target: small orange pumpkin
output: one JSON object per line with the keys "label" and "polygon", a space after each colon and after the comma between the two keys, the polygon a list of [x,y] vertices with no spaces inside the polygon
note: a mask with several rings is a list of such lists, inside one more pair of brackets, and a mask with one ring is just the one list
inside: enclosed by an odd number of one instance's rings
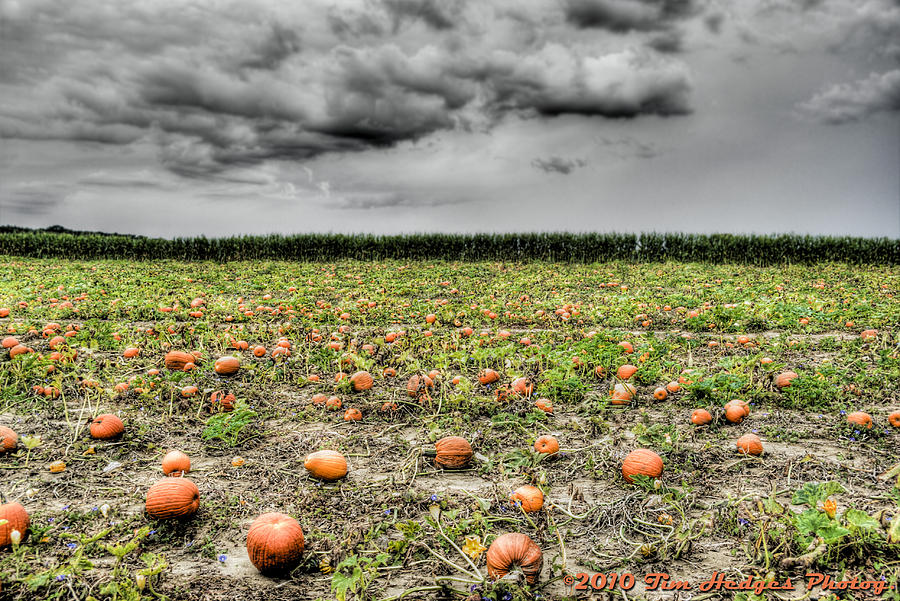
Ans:
{"label": "small orange pumpkin", "polygon": [[6,547],[12,544],[11,535],[12,531],[18,531],[24,540],[30,525],[30,519],[28,513],[22,505],[16,502],[0,504],[0,522],[6,521],[0,525],[0,548]]}
{"label": "small orange pumpkin", "polygon": [[359,371],[350,376],[350,383],[353,390],[358,392],[371,389],[374,382],[373,378],[369,372],[365,371]]}
{"label": "small orange pumpkin", "polygon": [[558,441],[556,438],[550,435],[543,435],[535,440],[534,447],[535,451],[539,453],[550,454],[554,454],[558,452],[560,448]]}
{"label": "small orange pumpkin", "polygon": [[344,421],[358,421],[362,420],[362,414],[359,409],[355,408],[348,408],[345,412],[343,417]]}
{"label": "small orange pumpkin", "polygon": [[519,533],[506,533],[495,539],[487,551],[486,558],[488,574],[491,579],[496,580],[503,577],[515,568],[520,568],[528,584],[534,584],[540,576],[543,560],[542,550],[527,535]]}
{"label": "small orange pumpkin", "polygon": [[191,465],[190,458],[184,453],[177,450],[173,450],[166,454],[162,461],[162,470],[166,476],[182,476],[191,470]]}
{"label": "small orange pumpkin", "polygon": [[216,360],[214,367],[215,372],[220,375],[232,375],[238,372],[240,368],[240,361],[237,357],[229,356],[223,356]]}
{"label": "small orange pumpkin", "polygon": [[438,440],[435,444],[435,454],[434,461],[437,466],[447,469],[462,468],[466,466],[473,455],[473,451],[468,441],[461,437],[455,436],[450,436]]}
{"label": "small orange pumpkin", "polygon": [[865,412],[852,412],[847,415],[847,422],[854,424],[867,429],[871,429],[873,427],[873,423],[871,415]]}
{"label": "small orange pumpkin", "polygon": [[736,441],[736,446],[739,453],[743,454],[747,454],[755,456],[760,456],[763,452],[763,447],[761,439],[756,435],[751,433],[749,434],[745,434]]}
{"label": "small orange pumpkin", "polygon": [[326,481],[333,481],[344,477],[348,473],[348,468],[346,459],[341,453],[331,450],[322,450],[309,454],[305,461],[304,466],[311,476]]}
{"label": "small orange pumpkin", "polygon": [[96,417],[91,424],[90,431],[92,438],[106,440],[115,438],[124,433],[124,425],[121,419],[114,415],[110,414],[104,414]]}
{"label": "small orange pumpkin", "polygon": [[524,512],[528,513],[540,510],[543,506],[544,496],[541,490],[537,487],[529,485],[525,485],[516,489],[510,496],[510,501],[514,503],[518,502],[521,506]]}
{"label": "small orange pumpkin", "polygon": [[532,393],[534,389],[534,383],[529,378],[521,377],[512,382],[512,391],[516,394],[523,397],[529,397]]}
{"label": "small orange pumpkin", "polygon": [[199,490],[193,482],[185,478],[166,478],[154,484],[147,492],[145,507],[147,514],[156,519],[166,519],[187,517],[193,515],[199,507]]}
{"label": "small orange pumpkin", "polygon": [[247,551],[251,562],[261,573],[268,574],[280,573],[290,571],[299,564],[304,550],[304,534],[301,526],[294,518],[281,513],[267,513],[261,515],[252,523],[247,536]]}
{"label": "small orange pumpkin", "polygon": [[660,456],[654,452],[648,449],[636,449],[627,455],[622,466],[622,472],[624,477],[629,483],[633,482],[632,477],[636,475],[643,475],[652,478],[656,478],[660,476],[663,470],[664,465]]}

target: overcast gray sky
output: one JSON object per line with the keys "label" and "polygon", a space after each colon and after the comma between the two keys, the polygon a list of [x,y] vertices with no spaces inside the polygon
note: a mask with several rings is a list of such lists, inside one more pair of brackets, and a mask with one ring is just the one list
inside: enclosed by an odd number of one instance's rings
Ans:
{"label": "overcast gray sky", "polygon": [[253,1],[0,0],[0,223],[170,235],[327,231],[395,233],[417,231],[605,231],[780,232],[900,236],[900,0],[441,0]]}

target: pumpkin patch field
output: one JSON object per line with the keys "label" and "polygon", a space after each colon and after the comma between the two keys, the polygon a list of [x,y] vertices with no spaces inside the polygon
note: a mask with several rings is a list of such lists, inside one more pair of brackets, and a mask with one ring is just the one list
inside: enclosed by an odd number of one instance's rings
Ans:
{"label": "pumpkin patch field", "polygon": [[[894,267],[828,263],[761,267],[699,263],[303,262],[80,261],[3,256],[0,264],[0,599],[116,600],[443,599],[510,601],[532,599],[900,599],[900,501],[900,272]],[[808,588],[811,572],[856,586]],[[746,587],[701,589],[716,574]],[[790,578],[793,589],[768,590]]]}

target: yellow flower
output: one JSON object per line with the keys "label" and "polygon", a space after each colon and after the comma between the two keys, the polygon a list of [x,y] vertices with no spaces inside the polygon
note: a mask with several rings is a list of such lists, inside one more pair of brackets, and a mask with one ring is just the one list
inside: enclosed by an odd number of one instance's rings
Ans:
{"label": "yellow flower", "polygon": [[833,519],[835,515],[836,511],[836,505],[835,501],[829,498],[824,501],[823,505],[823,509],[827,516]]}
{"label": "yellow flower", "polygon": [[471,559],[476,559],[487,549],[480,543],[480,537],[474,536],[476,537],[466,537],[464,545],[462,549]]}

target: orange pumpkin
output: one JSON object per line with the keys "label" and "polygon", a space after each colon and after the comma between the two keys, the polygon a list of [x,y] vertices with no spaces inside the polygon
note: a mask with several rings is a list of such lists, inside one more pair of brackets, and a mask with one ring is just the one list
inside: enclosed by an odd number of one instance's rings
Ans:
{"label": "orange pumpkin", "polygon": [[311,476],[326,481],[333,481],[344,477],[348,473],[348,468],[346,459],[341,453],[331,450],[322,450],[309,454],[305,461],[304,466]]}
{"label": "orange pumpkin", "polygon": [[659,400],[664,400],[667,398],[668,394],[665,388],[661,387],[657,387],[654,391],[653,394],[654,399]]}
{"label": "orange pumpkin", "polygon": [[543,561],[542,551],[527,535],[519,533],[506,533],[494,540],[487,551],[486,558],[488,574],[491,579],[496,580],[503,577],[515,568],[520,568],[528,584],[533,584],[539,579]]}
{"label": "orange pumpkin", "polygon": [[691,418],[691,422],[696,425],[700,426],[709,424],[712,420],[712,416],[708,410],[700,408],[702,409],[695,409],[692,413]]}
{"label": "orange pumpkin", "polygon": [[637,371],[637,367],[629,364],[627,364],[619,367],[616,374],[619,379],[626,380],[630,379]]}
{"label": "orange pumpkin", "polygon": [[542,398],[535,401],[535,407],[538,409],[543,411],[547,413],[553,413],[553,409],[552,402],[548,399]]}
{"label": "orange pumpkin", "polygon": [[214,367],[215,372],[220,375],[232,375],[238,372],[240,368],[240,361],[237,357],[229,356],[223,356],[216,360]]}
{"label": "orange pumpkin", "polygon": [[133,347],[128,347],[123,352],[123,358],[133,358],[138,356],[140,352],[139,348]]}
{"label": "orange pumpkin", "polygon": [[156,519],[166,519],[187,517],[193,515],[199,507],[199,490],[193,482],[185,478],[166,478],[154,484],[147,492],[145,508],[148,515]]}
{"label": "orange pumpkin", "polygon": [[359,421],[362,419],[362,415],[359,409],[355,408],[348,408],[345,412],[343,417],[344,421]]}
{"label": "orange pumpkin", "polygon": [[745,434],[736,441],[736,446],[739,453],[743,454],[747,454],[755,456],[760,456],[763,452],[763,447],[761,439],[757,435],[750,433],[752,434]]}
{"label": "orange pumpkin", "polygon": [[628,405],[633,398],[636,391],[635,387],[633,385],[626,383],[616,383],[612,391],[610,392],[611,396],[611,404],[616,405]]}
{"label": "orange pumpkin", "polygon": [[20,344],[18,339],[9,335],[8,337],[3,338],[2,343],[0,343],[0,346],[5,349],[10,349],[15,347]]}
{"label": "orange pumpkin", "polygon": [[555,437],[548,435],[543,435],[536,439],[534,446],[534,450],[539,453],[552,454],[550,455],[557,453],[560,449],[558,441]]}
{"label": "orange pumpkin", "polygon": [[488,385],[496,382],[500,380],[500,375],[497,371],[487,368],[478,373],[478,378],[479,382],[483,385]]}
{"label": "orange pumpkin", "polygon": [[529,397],[532,393],[534,389],[534,383],[529,378],[521,377],[512,382],[512,388],[513,392],[520,396]]}
{"label": "orange pumpkin", "polygon": [[17,446],[17,441],[18,437],[15,431],[5,426],[0,426],[0,454],[15,450]]}
{"label": "orange pumpkin", "polygon": [[896,428],[900,428],[900,411],[896,411],[891,413],[888,417],[888,421],[891,426]]}
{"label": "orange pumpkin", "polygon": [[433,387],[433,381],[426,375],[414,375],[408,380],[407,387],[408,395],[413,398],[417,398],[420,396],[427,394],[427,389]]}
{"label": "orange pumpkin", "polygon": [[293,518],[281,513],[267,513],[261,515],[252,523],[247,536],[247,551],[251,562],[261,573],[272,574],[290,571],[299,564],[304,550],[304,535],[301,525]]}
{"label": "orange pumpkin", "polygon": [[197,359],[194,355],[180,351],[170,351],[165,355],[164,364],[167,369],[179,371],[183,371],[187,363],[195,363]]}
{"label": "orange pumpkin", "polygon": [[11,535],[12,531],[18,531],[24,540],[30,525],[30,519],[28,514],[22,505],[16,502],[0,504],[0,522],[6,521],[0,525],[0,548],[8,546],[12,544]]}
{"label": "orange pumpkin", "polygon": [[90,429],[90,433],[93,438],[98,439],[106,440],[115,438],[124,433],[124,425],[121,419],[114,415],[110,414],[104,414],[96,417],[91,424]]}
{"label": "orange pumpkin", "polygon": [[350,383],[353,390],[358,392],[371,389],[374,382],[373,378],[369,372],[365,371],[358,371],[351,376]]}
{"label": "orange pumpkin", "polygon": [[162,470],[166,476],[182,476],[191,470],[191,465],[190,458],[184,453],[177,450],[173,450],[166,454],[162,461]]}
{"label": "orange pumpkin", "polygon": [[636,449],[627,455],[622,466],[622,472],[624,477],[629,483],[633,482],[632,476],[641,475],[652,478],[656,478],[660,476],[663,470],[664,465],[660,456],[651,450],[645,449]]}
{"label": "orange pumpkin", "polygon": [[528,513],[540,510],[543,506],[544,497],[542,491],[537,487],[529,485],[525,485],[516,489],[510,496],[510,501],[514,503],[518,502],[522,508],[524,512]]}
{"label": "orange pumpkin", "polygon": [[468,441],[461,437],[455,436],[450,436],[438,440],[435,444],[435,452],[434,463],[440,467],[447,469],[462,468],[466,466],[473,455],[473,451]]}
{"label": "orange pumpkin", "polygon": [[774,381],[776,386],[779,388],[786,388],[790,386],[792,381],[793,380],[798,377],[798,374],[792,371],[786,371],[781,373],[776,376]]}
{"label": "orange pumpkin", "polygon": [[873,423],[871,415],[865,412],[852,412],[847,415],[847,422],[854,424],[867,429],[871,429],[873,427]]}

